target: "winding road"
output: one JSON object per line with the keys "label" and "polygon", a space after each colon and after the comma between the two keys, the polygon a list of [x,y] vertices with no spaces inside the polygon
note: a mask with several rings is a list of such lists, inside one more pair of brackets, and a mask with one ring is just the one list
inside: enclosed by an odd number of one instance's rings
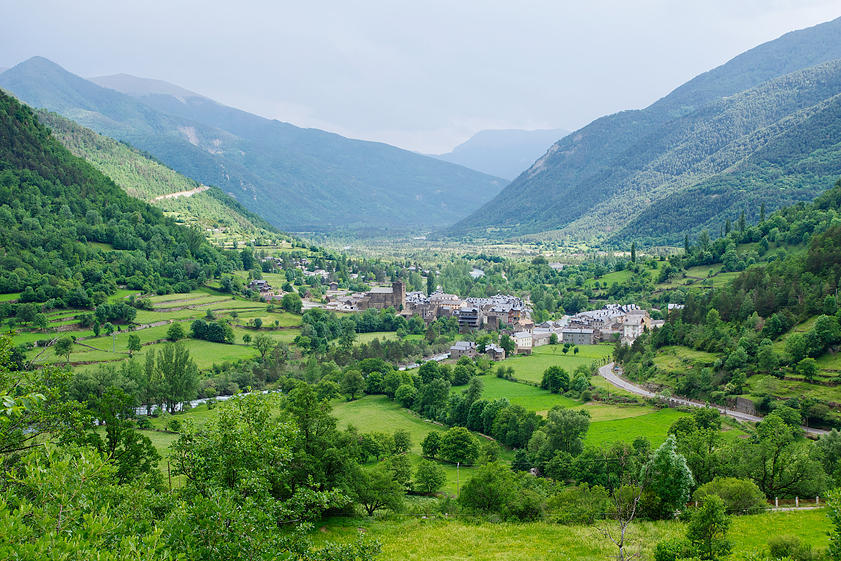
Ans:
{"label": "winding road", "polygon": [[[682,406],[695,407],[705,407],[709,406],[718,409],[722,414],[736,419],[741,421],[758,422],[762,420],[761,416],[752,415],[712,404],[708,404],[679,397],[665,397],[654,393],[621,377],[614,372],[614,368],[615,364],[612,362],[598,369],[599,375],[618,388],[622,389],[634,394],[649,398],[654,398],[667,400],[671,404]],[[803,430],[807,433],[813,435],[821,435],[826,434],[830,431],[803,426]]]}

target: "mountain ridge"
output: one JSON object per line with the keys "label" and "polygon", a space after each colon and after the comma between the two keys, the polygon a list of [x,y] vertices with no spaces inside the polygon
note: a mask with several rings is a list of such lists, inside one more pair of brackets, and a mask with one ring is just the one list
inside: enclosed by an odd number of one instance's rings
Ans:
{"label": "mountain ridge", "polygon": [[[657,130],[668,132],[674,122],[700,115],[713,104],[777,78],[841,58],[841,18],[810,28],[792,32],[738,55],[723,65],[697,76],[646,108],[626,111],[602,117],[555,143],[542,158],[519,176],[490,202],[446,231],[450,235],[487,235],[507,237],[548,232],[567,237],[578,235],[577,229],[569,225],[586,218],[599,205],[610,201],[615,191],[618,176],[633,186],[633,173],[638,173],[646,162],[632,156],[652,148],[641,141]],[[624,225],[618,215],[606,223],[617,231]],[[601,240],[610,236],[600,231]]]}
{"label": "mountain ridge", "polygon": [[512,180],[547,151],[550,146],[570,132],[564,129],[537,129],[533,130],[513,129],[490,129],[477,132],[466,141],[453,148],[450,152],[436,155],[434,157],[509,180]]}
{"label": "mountain ridge", "polygon": [[128,143],[153,156],[175,170],[201,183],[217,186],[282,230],[299,231],[360,227],[372,224],[395,228],[442,227],[467,214],[494,195],[504,184],[504,180],[384,144],[350,139],[315,129],[302,129],[225,106],[203,97],[189,97],[183,102],[170,95],[153,94],[135,97],[101,86],[77,76],[42,57],[34,57],[0,74],[0,85],[31,105],[56,112],[98,132]]}

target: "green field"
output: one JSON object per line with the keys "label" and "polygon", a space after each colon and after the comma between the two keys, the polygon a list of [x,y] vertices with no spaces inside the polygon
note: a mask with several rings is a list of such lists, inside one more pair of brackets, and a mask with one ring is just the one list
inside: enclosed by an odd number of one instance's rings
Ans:
{"label": "green field", "polygon": [[371,332],[367,333],[358,333],[356,337],[356,343],[369,343],[375,339],[379,339],[381,341],[394,341],[398,339],[396,332]]}
{"label": "green field", "polygon": [[658,411],[626,418],[592,423],[585,439],[585,444],[597,446],[618,441],[630,442],[637,437],[646,437],[654,447],[659,446],[666,438],[668,429],[675,420],[686,414],[673,409],[663,409]]}
{"label": "green field", "polygon": [[[520,405],[531,411],[545,411],[557,405],[564,407],[579,405],[578,401],[539,388],[531,385],[515,382],[490,375],[480,376],[484,388],[482,398],[490,400],[506,397],[513,405]],[[467,386],[453,387],[453,392],[460,392]]]}
{"label": "green field", "polygon": [[[319,528],[313,537],[320,542],[342,542],[354,540],[361,530],[369,538],[378,540],[382,545],[381,559],[411,561],[451,561],[458,560],[489,561],[600,561],[616,555],[616,548],[598,532],[598,526],[564,526],[542,522],[532,523],[495,523],[434,519],[430,520],[408,517],[401,519],[386,519],[334,518]],[[733,517],[729,536],[733,543],[735,554],[767,550],[766,543],[770,535],[796,535],[818,550],[827,548],[829,524],[825,511],[821,510],[767,513]],[[630,545],[627,551],[634,553],[641,550],[644,559],[651,559],[654,546],[662,539],[681,537],[685,534],[685,525],[680,521],[635,522],[628,531]]]}
{"label": "green field", "polygon": [[609,344],[601,344],[599,345],[580,345],[578,354],[574,354],[571,348],[565,356],[562,351],[563,345],[545,345],[534,349],[532,355],[517,355],[500,362],[504,366],[514,368],[516,378],[537,383],[541,382],[544,371],[550,366],[556,365],[561,367],[571,374],[578,367],[582,365],[588,366],[596,361],[600,363],[612,355],[613,345]]}

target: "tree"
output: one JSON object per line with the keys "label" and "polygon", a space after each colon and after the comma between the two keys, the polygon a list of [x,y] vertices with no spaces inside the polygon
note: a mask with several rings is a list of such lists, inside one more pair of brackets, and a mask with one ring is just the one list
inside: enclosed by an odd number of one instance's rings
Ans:
{"label": "tree", "polygon": [[164,344],[158,353],[150,352],[154,360],[156,357],[155,368],[160,380],[160,395],[165,405],[170,412],[174,412],[176,404],[195,399],[198,389],[198,370],[190,355],[189,351],[181,342]]}
{"label": "tree", "polygon": [[184,330],[182,326],[179,322],[173,322],[169,327],[167,331],[167,339],[172,342],[176,342],[184,338],[185,334]]}
{"label": "tree", "polygon": [[243,344],[247,345],[251,343],[252,339],[251,335],[247,333],[244,333],[242,337]]}
{"label": "tree", "polygon": [[709,496],[716,496],[722,499],[728,513],[753,514],[761,511],[766,508],[765,496],[755,483],[749,480],[729,477],[717,477],[711,481],[699,487],[693,495],[695,501],[705,502]]}
{"label": "tree", "polygon": [[634,555],[626,556],[627,532],[637,514],[643,487],[639,485],[625,484],[611,491],[611,507],[607,514],[607,518],[616,522],[616,530],[607,523],[599,527],[599,532],[619,549],[615,558],[619,561],[638,556]]}
{"label": "tree", "polygon": [[636,246],[635,242],[632,242],[630,252],[631,261],[636,263]]}
{"label": "tree", "polygon": [[353,480],[353,490],[355,499],[364,509],[369,516],[373,516],[375,511],[387,508],[396,511],[401,508],[404,495],[404,491],[400,483],[394,480],[392,472],[384,465],[380,464],[369,470],[359,469]]}
{"label": "tree", "polygon": [[812,382],[818,373],[818,367],[814,358],[807,357],[798,362],[796,368],[798,374],[804,377],[805,380]]}
{"label": "tree", "polygon": [[827,516],[830,518],[831,528],[829,532],[830,542],[828,553],[831,559],[836,560],[841,560],[841,489],[836,489],[829,494],[827,503],[828,505]]}
{"label": "tree", "polygon": [[54,351],[57,356],[61,356],[65,357],[65,361],[69,364],[69,358],[72,351],[73,346],[74,342],[71,336],[64,336],[56,341],[54,344]]}
{"label": "tree", "polygon": [[432,494],[440,490],[446,480],[446,475],[444,469],[439,465],[428,460],[422,460],[418,465],[416,469],[414,478],[416,491],[426,494]]}
{"label": "tree", "polygon": [[435,291],[436,287],[436,281],[434,273],[431,271],[427,274],[426,283],[427,295],[431,295]]}
{"label": "tree", "polygon": [[358,397],[364,392],[365,386],[365,380],[362,374],[359,370],[352,369],[345,372],[341,382],[342,393],[347,396],[348,401],[352,401]]}
{"label": "tree", "polygon": [[436,431],[428,433],[421,443],[422,450],[424,456],[432,458],[436,457],[440,449],[441,443],[441,439],[440,434]]}
{"label": "tree", "polygon": [[253,322],[254,328],[258,330],[261,329],[263,322],[261,318],[257,317],[258,318],[254,318]]}
{"label": "tree", "polygon": [[37,313],[34,317],[32,322],[34,327],[43,331],[46,331],[48,325],[48,321],[46,315],[42,313]]}
{"label": "tree", "polygon": [[288,294],[285,294],[281,300],[281,306],[285,311],[296,314],[301,314],[302,308],[302,301],[299,295],[293,292],[289,292]]}
{"label": "tree", "polygon": [[391,471],[393,479],[400,484],[404,491],[409,490],[411,486],[412,469],[411,462],[408,456],[404,454],[399,454],[391,456],[387,459],[386,464],[387,468]]}
{"label": "tree", "polygon": [[417,395],[417,391],[413,385],[404,383],[399,386],[398,387],[395,392],[394,397],[404,408],[411,408],[416,400]]}
{"label": "tree", "polygon": [[677,444],[674,435],[670,435],[667,439],[654,453],[643,469],[647,479],[647,486],[654,496],[654,504],[650,506],[651,514],[660,517],[669,518],[688,501],[691,488],[694,484],[694,479],[684,456],[677,452]]}
{"label": "tree", "polygon": [[475,437],[465,427],[452,427],[446,431],[441,439],[440,450],[440,454],[442,458],[452,463],[473,464],[477,459],[479,455],[479,447]]}
{"label": "tree", "polygon": [[141,350],[141,342],[140,337],[136,334],[130,334],[128,337],[128,349],[130,357],[134,355],[132,354]]}
{"label": "tree", "polygon": [[513,501],[516,491],[516,483],[514,474],[509,467],[498,462],[494,462],[478,468],[462,489],[458,499],[461,504],[470,509],[481,512],[496,513],[503,513],[507,505]]}
{"label": "tree", "polygon": [[393,434],[394,444],[394,449],[396,454],[405,454],[411,447],[411,438],[409,432],[404,429],[399,429]]}
{"label": "tree", "polygon": [[689,541],[696,546],[701,559],[714,560],[730,552],[731,545],[726,536],[731,521],[727,515],[724,501],[716,495],[708,495],[700,507],[693,512],[687,526],[686,536]]}
{"label": "tree", "polygon": [[261,358],[265,360],[267,354],[275,344],[275,342],[270,336],[261,333],[256,335],[253,339],[253,346],[257,349],[260,354]]}
{"label": "tree", "polygon": [[502,334],[500,337],[499,344],[505,351],[505,356],[508,357],[512,356],[516,350],[516,344],[510,336],[506,334]]}

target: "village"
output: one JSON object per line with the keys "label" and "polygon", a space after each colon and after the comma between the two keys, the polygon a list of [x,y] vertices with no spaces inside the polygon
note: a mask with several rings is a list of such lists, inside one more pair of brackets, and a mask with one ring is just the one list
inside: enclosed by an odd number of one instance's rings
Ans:
{"label": "village", "polygon": [[[533,349],[546,345],[558,343],[571,346],[588,345],[617,341],[630,345],[646,331],[658,328],[666,322],[662,319],[653,319],[648,311],[634,304],[608,304],[600,309],[582,312],[535,324],[528,299],[508,294],[499,294],[488,297],[466,297],[444,292],[439,287],[429,295],[419,291],[406,292],[405,282],[400,281],[374,286],[365,293],[339,289],[338,282],[329,282],[330,274],[327,270],[307,270],[305,262],[297,265],[305,275],[318,277],[327,286],[323,302],[305,300],[304,308],[319,307],[339,313],[363,312],[368,309],[391,309],[407,318],[419,317],[428,324],[440,318],[453,318],[457,320],[460,333],[466,334],[478,331],[497,332],[508,336],[514,343],[511,354],[497,343],[478,345],[472,340],[457,341],[450,349],[449,358],[474,357],[484,354],[493,361],[504,360],[507,354],[530,355]],[[249,287],[268,300],[283,297],[266,280],[251,280]],[[678,305],[669,305],[669,312]]]}

